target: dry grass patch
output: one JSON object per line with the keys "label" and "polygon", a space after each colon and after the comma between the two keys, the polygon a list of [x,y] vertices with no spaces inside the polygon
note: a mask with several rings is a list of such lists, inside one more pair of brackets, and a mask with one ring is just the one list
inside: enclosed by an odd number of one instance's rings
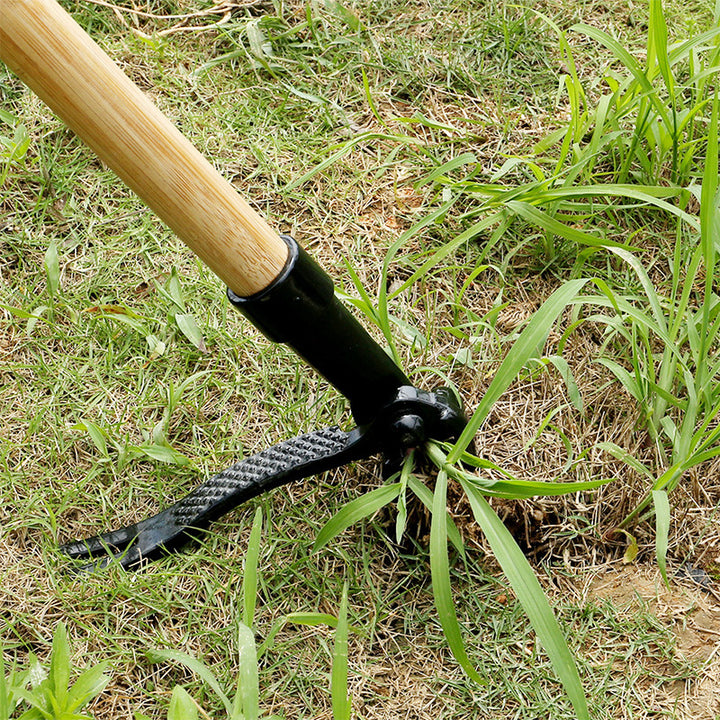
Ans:
{"label": "dry grass patch", "polygon": [[[663,676],[674,675],[668,668],[656,664],[648,666],[648,671],[658,679],[656,683],[642,682],[641,689],[651,717],[658,713],[664,713],[678,720],[716,720],[720,712],[720,597],[717,591],[709,592],[696,584],[672,582],[670,587],[666,587],[657,569],[638,566],[616,568],[610,567],[592,577],[584,586],[583,595],[589,600],[610,602],[620,614],[632,615],[640,611],[650,613],[665,627],[671,630],[675,642],[673,651],[679,660],[687,663],[696,670],[686,679],[663,680]],[[628,638],[628,653],[632,652],[632,638]],[[618,662],[617,671],[624,672],[622,664]],[[631,716],[618,713],[618,718]]]}

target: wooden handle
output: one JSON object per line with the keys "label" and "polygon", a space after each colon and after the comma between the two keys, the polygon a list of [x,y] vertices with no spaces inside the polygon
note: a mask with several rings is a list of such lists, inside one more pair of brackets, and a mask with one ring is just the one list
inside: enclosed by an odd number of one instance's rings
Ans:
{"label": "wooden handle", "polygon": [[54,0],[0,0],[0,58],[167,224],[237,295],[248,296],[266,287],[284,267],[288,251],[284,242],[133,83]]}

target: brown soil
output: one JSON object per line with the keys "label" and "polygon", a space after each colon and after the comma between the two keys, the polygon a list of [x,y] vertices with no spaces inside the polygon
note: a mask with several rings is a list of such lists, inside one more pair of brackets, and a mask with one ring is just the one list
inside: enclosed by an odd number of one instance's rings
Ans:
{"label": "brown soil", "polygon": [[[671,630],[676,640],[674,652],[678,658],[691,664],[697,671],[691,679],[662,682],[642,688],[643,694],[658,716],[675,718],[679,720],[718,720],[720,716],[720,592],[711,585],[705,588],[691,582],[671,582],[667,588],[657,569],[632,566],[611,569],[594,577],[585,588],[586,598],[597,600],[609,600],[620,614],[634,614],[641,610],[652,614],[664,626]],[[646,668],[653,674],[661,677],[666,669],[661,666]],[[619,711],[618,718],[626,716]]]}

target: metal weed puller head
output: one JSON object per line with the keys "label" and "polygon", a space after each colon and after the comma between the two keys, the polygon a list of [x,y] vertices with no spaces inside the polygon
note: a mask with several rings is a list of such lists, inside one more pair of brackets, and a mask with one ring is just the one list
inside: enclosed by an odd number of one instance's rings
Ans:
{"label": "metal weed puller head", "polygon": [[212,477],[173,506],[137,524],[62,546],[69,557],[87,563],[79,569],[93,569],[116,563],[128,569],[174,549],[205,530],[211,522],[248,499],[279,486],[380,452],[397,464],[409,449],[421,447],[428,439],[447,440],[458,437],[466,423],[460,404],[446,387],[430,392],[413,387],[405,375],[336,298],[331,280],[292,238],[276,234],[54,0],[0,0],[0,59],[46,102],[228,286],[227,298],[271,340],[287,344],[348,398],[357,427],[349,432],[333,427],[308,433],[273,446]]}

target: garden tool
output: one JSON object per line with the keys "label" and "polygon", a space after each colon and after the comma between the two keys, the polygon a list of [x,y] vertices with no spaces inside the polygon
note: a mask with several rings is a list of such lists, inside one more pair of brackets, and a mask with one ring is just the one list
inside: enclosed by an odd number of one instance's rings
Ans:
{"label": "garden tool", "polygon": [[65,545],[61,548],[85,570],[116,564],[126,568],[136,567],[199,536],[211,522],[247,500],[271,489],[379,453],[397,464],[412,449],[421,448],[428,439],[447,440],[458,438],[466,422],[461,406],[448,387],[429,391],[413,387],[407,377],[336,297],[332,280],[291,237],[277,234],[54,0],[0,0],[0,59],[48,105],[226,284],[228,300],[272,341],[287,344],[347,398],[357,427],[348,431],[333,427],[317,430],[279,443],[215,475],[174,505],[136,524]]}

